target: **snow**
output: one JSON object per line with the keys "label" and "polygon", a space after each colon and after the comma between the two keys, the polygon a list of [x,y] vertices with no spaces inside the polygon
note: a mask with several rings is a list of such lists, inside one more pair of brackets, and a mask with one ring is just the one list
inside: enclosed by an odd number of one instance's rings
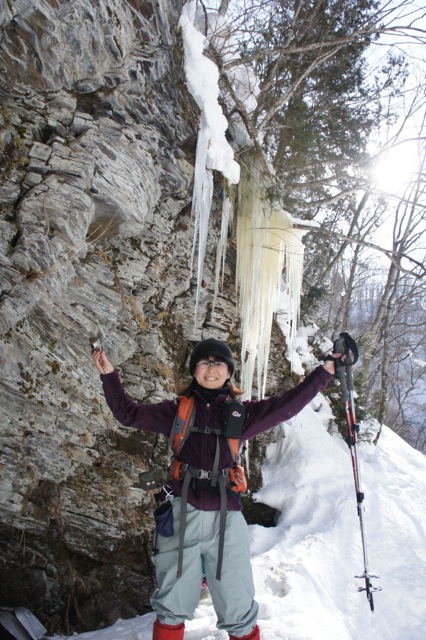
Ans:
{"label": "snow", "polygon": [[[249,527],[261,636],[266,640],[424,640],[426,624],[426,458],[385,426],[377,444],[360,443],[358,448],[364,503],[370,573],[381,576],[372,580],[373,586],[381,586],[383,590],[374,593],[375,611],[371,612],[365,593],[356,591],[365,581],[354,577],[364,571],[360,530],[349,449],[340,436],[330,435],[328,427],[332,414],[327,399],[320,394],[291,422],[276,428],[276,441],[268,447],[262,469],[264,484],[256,499],[282,510],[276,528],[264,528],[255,524]],[[151,613],[129,620],[120,620],[108,629],[73,635],[80,640],[150,640],[155,615]],[[210,598],[201,600],[194,619],[186,624],[185,640],[227,640],[227,634],[215,628],[216,619]]]}
{"label": "snow", "polygon": [[[257,106],[257,96],[260,90],[259,79],[251,68],[241,61],[241,57],[239,52],[240,44],[233,35],[231,27],[227,19],[211,11],[207,13],[209,41],[221,59],[223,69],[236,100],[243,106],[247,114],[251,114]],[[234,97],[226,94],[221,96],[228,108],[228,112],[233,112],[230,118],[229,127],[234,141],[239,149],[251,148],[255,142],[250,137],[240,114],[235,109]],[[206,14],[200,14],[196,23],[201,31],[205,28]]]}
{"label": "snow", "polygon": [[201,130],[205,132],[208,142],[206,153],[206,168],[219,170],[232,184],[239,183],[240,167],[234,159],[234,153],[232,148],[226,140],[225,133],[228,127],[228,123],[218,102],[219,94],[219,71],[216,65],[203,54],[206,41],[205,37],[194,25],[196,14],[196,1],[192,0],[184,5],[179,23],[182,31],[185,55],[185,71],[188,88],[202,112]]}
{"label": "snow", "polygon": [[[289,341],[288,337],[289,333],[288,320],[288,314],[281,312],[277,318],[277,323],[287,339],[287,348],[285,356],[291,364],[291,371],[303,376],[306,370],[310,370],[318,364],[316,359],[313,355],[312,350],[308,345],[315,344],[315,348],[318,353],[325,354],[332,352],[334,343],[328,338],[320,335],[320,329],[316,324],[312,323],[298,327],[293,341]],[[285,309],[285,302],[281,302],[280,308]]]}

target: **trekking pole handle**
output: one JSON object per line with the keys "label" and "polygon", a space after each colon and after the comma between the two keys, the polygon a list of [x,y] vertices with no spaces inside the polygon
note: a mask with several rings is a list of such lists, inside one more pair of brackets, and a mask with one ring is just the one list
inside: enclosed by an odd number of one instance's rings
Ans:
{"label": "trekking pole handle", "polygon": [[341,358],[335,361],[336,370],[338,371],[340,367],[349,367],[353,365],[358,361],[359,355],[357,344],[347,331],[339,334],[339,338],[333,343],[333,352],[342,354]]}
{"label": "trekking pole handle", "polygon": [[341,395],[343,402],[349,402],[349,392],[347,384],[346,375],[346,370],[343,363],[338,365],[336,360],[336,372],[338,376],[340,383],[340,389]]}

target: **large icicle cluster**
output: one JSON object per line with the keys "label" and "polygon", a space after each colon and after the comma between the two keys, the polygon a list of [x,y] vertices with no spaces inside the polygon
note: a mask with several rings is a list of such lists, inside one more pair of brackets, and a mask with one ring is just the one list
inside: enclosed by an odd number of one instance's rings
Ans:
{"label": "large icicle cluster", "polygon": [[265,392],[272,324],[274,313],[280,311],[281,287],[283,269],[285,273],[284,291],[286,303],[288,333],[287,337],[292,343],[297,326],[303,270],[303,249],[302,238],[306,231],[294,228],[292,216],[268,200],[265,193],[269,182],[264,176],[257,158],[253,157],[251,161],[245,164],[239,191],[240,195],[237,219],[237,279],[242,329],[242,365],[241,384],[246,396],[250,398],[255,372],[259,398],[263,397]]}
{"label": "large icicle cluster", "polygon": [[[286,322],[279,324],[285,328],[286,339],[292,342],[297,325],[303,266],[303,246],[301,241],[304,231],[295,229],[291,216],[264,197],[272,176],[261,172],[259,161],[252,159],[245,167],[242,181],[239,186],[239,199],[237,229],[237,281],[242,329],[242,384],[247,397],[251,396],[253,382],[256,372],[258,395],[263,396],[265,391],[272,323],[275,312],[282,311],[283,296],[285,301]],[[184,5],[179,24],[182,30],[185,55],[185,71],[188,88],[201,110],[195,165],[192,210],[195,220],[192,263],[198,246],[196,306],[193,325],[197,324],[199,297],[202,283],[213,191],[213,170],[221,171],[230,186],[240,182],[240,167],[234,159],[234,153],[225,136],[228,123],[218,102],[219,92],[219,72],[217,66],[203,54],[207,41],[200,29],[207,27],[211,41],[224,60],[234,60],[239,57],[224,19],[214,14],[197,13],[197,2],[192,0]],[[249,68],[242,64],[233,66],[228,78],[239,98],[250,112],[256,105],[257,79]],[[232,219],[232,205],[224,188],[221,235],[217,250],[216,263],[214,306],[225,261],[228,229]],[[233,137],[244,147],[250,146],[250,142],[237,118],[231,125]],[[282,287],[282,271],[285,270],[285,283]]]}

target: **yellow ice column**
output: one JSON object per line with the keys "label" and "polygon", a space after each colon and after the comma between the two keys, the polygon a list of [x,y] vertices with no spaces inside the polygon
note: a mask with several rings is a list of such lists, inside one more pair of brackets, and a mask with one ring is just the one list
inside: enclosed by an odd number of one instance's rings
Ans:
{"label": "yellow ice column", "polygon": [[[242,331],[242,374],[241,385],[247,397],[251,397],[255,374],[258,396],[263,397],[265,393],[273,315],[280,310],[280,302],[284,297],[289,329],[287,339],[292,340],[298,321],[303,269],[303,245],[301,241],[305,231],[294,228],[292,217],[266,197],[268,183],[263,177],[258,161],[251,161],[245,168],[241,175],[239,203],[237,217],[237,283]],[[283,272],[285,272],[285,282],[283,288]]]}

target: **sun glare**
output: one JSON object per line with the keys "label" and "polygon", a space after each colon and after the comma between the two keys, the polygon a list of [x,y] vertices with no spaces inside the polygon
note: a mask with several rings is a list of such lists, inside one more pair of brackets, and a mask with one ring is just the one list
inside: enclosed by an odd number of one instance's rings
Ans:
{"label": "sun glare", "polygon": [[408,142],[396,146],[392,148],[381,158],[372,171],[372,179],[377,188],[386,193],[397,193],[407,185],[413,178],[419,169],[419,162],[417,144]]}

